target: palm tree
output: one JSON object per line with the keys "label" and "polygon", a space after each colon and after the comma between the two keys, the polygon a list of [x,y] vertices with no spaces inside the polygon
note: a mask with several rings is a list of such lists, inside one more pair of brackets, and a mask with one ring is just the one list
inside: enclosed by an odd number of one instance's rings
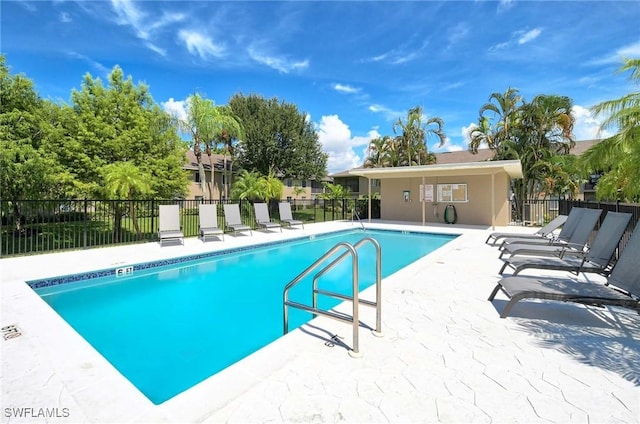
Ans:
{"label": "palm tree", "polygon": [[[634,91],[618,99],[606,101],[594,106],[591,110],[595,115],[610,114],[601,124],[601,130],[617,128],[616,134],[603,140],[583,153],[581,161],[587,173],[603,172],[596,186],[596,194],[599,199],[606,198],[610,199],[636,201],[640,200],[640,91]],[[627,59],[618,72],[631,71],[630,80],[636,83],[640,83],[640,59]]]}
{"label": "palm tree", "polygon": [[[207,146],[207,153],[209,156],[212,172],[212,180],[213,178],[213,164],[211,161],[211,149],[221,144],[224,157],[223,162],[223,167],[225,174],[224,195],[226,199],[229,195],[230,177],[232,172],[233,162],[235,155],[235,144],[240,140],[245,139],[245,133],[240,118],[235,115],[230,107],[226,106],[216,106],[214,109],[215,113],[214,120],[216,128],[213,140]],[[231,157],[231,164],[227,168],[227,156]]]}
{"label": "palm tree", "polygon": [[231,191],[231,199],[237,199],[248,200],[252,202],[263,199],[263,184],[260,180],[261,176],[258,172],[252,171],[242,170],[233,185]]}
{"label": "palm tree", "polygon": [[262,176],[259,181],[261,186],[262,192],[262,198],[268,203],[270,199],[275,199],[280,200],[282,196],[284,185],[281,180],[276,177],[272,172],[267,176]]}
{"label": "palm tree", "polygon": [[441,118],[437,117],[425,118],[422,107],[416,106],[408,111],[406,122],[399,118],[393,125],[393,131],[399,144],[403,147],[404,151],[400,163],[407,166],[418,165],[423,165],[435,163],[436,159],[434,154],[428,152],[427,145],[427,140],[430,135],[435,135],[439,140],[440,146],[444,144],[446,136],[443,130],[444,122]]}
{"label": "palm tree", "polygon": [[[573,105],[571,99],[563,96],[545,95],[536,96],[531,103],[526,103],[516,89],[508,88],[503,94],[493,93],[489,98],[489,102],[480,107],[478,125],[471,133],[470,151],[476,153],[481,143],[486,143],[489,148],[495,152],[493,160],[516,159],[522,163],[523,179],[511,181],[511,189],[515,196],[516,210],[520,211],[523,203],[527,200],[538,199],[542,193],[550,190],[555,194],[573,194],[573,185],[564,181],[560,182],[555,174],[558,168],[556,156],[568,154],[574,143],[572,133],[574,119],[571,113]],[[560,193],[561,187],[567,191]]]}
{"label": "palm tree", "polygon": [[202,153],[209,141],[213,139],[215,132],[215,123],[213,118],[215,115],[215,107],[213,101],[202,97],[197,93],[187,98],[187,115],[185,119],[174,118],[177,122],[179,129],[188,134],[191,138],[191,146],[197,161],[200,180],[201,194],[204,200],[206,197],[205,191],[206,177],[202,160]]}
{"label": "palm tree", "polygon": [[[495,92],[490,95],[487,103],[482,106],[479,111],[479,125],[476,134],[475,142],[472,134],[472,144],[470,144],[470,150],[476,153],[480,141],[486,142],[489,148],[496,152],[497,159],[503,159],[502,144],[508,140],[513,140],[512,127],[518,123],[520,107],[524,104],[524,100],[517,89],[509,87],[504,93]],[[494,116],[487,116],[491,111]]]}
{"label": "palm tree", "polygon": [[494,129],[491,125],[490,120],[484,116],[479,116],[479,124],[471,131],[470,136],[469,151],[474,154],[478,154],[478,149],[481,144],[486,144],[490,149],[495,150],[495,133]]}
{"label": "palm tree", "polygon": [[[244,137],[244,133],[239,120],[227,106],[216,106],[212,100],[204,98],[197,93],[187,98],[187,116],[184,120],[176,118],[179,129],[190,135],[192,148],[196,157],[200,179],[201,194],[204,200],[206,196],[205,188],[206,184],[206,177],[202,160],[203,151],[208,155],[211,168],[211,179],[214,183],[214,165],[211,158],[212,147],[219,142],[229,143],[237,137]],[[209,193],[211,199],[213,196],[213,183]]]}
{"label": "palm tree", "polygon": [[389,147],[392,141],[391,137],[387,136],[382,137],[378,137],[370,141],[368,151],[368,155],[365,159],[363,167],[367,168],[375,168],[387,166],[388,161],[388,157]]}
{"label": "palm tree", "polygon": [[[121,199],[125,198],[128,200],[130,216],[138,237],[141,240],[141,233],[135,212],[133,198],[137,195],[144,195],[151,192],[151,187],[149,183],[151,176],[143,172],[133,164],[133,162],[128,161],[126,162],[118,162],[112,163],[103,167],[102,171],[104,178],[104,188],[107,198],[112,199]],[[120,241],[122,212],[121,207],[118,201],[115,206],[114,237],[115,241]]]}
{"label": "palm tree", "polygon": [[521,106],[519,113],[519,120],[512,130],[513,137],[505,141],[504,156],[516,155],[522,162],[524,176],[522,182],[525,198],[538,199],[543,187],[542,181],[553,176],[552,158],[558,155],[567,155],[575,144],[572,133],[574,119],[571,113],[573,104],[570,98],[564,96],[546,95],[538,95],[532,101]]}

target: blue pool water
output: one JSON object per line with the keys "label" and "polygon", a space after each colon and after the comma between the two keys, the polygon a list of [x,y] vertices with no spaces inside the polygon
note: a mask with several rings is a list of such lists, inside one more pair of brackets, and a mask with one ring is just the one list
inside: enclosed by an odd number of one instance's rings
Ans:
{"label": "blue pool water", "polygon": [[[283,330],[283,287],[338,242],[355,243],[366,236],[374,237],[382,246],[382,274],[384,278],[452,240],[456,236],[385,231],[358,231],[331,234],[217,256],[212,258],[136,272],[128,276],[101,278],[49,287],[35,290],[43,299],[116,368],[153,402],[158,405],[282,336]],[[346,260],[319,280],[319,287],[346,294],[351,294],[351,258]],[[368,243],[359,248],[360,290],[373,285],[375,277],[375,249]],[[290,291],[290,300],[311,304],[311,276]],[[294,329],[310,319],[311,314],[290,308],[289,328]],[[330,308],[339,303],[334,298],[319,297],[319,307]]]}

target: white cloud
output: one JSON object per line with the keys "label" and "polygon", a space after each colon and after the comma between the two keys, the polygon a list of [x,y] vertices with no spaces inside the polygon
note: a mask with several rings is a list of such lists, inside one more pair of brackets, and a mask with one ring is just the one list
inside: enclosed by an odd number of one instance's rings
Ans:
{"label": "white cloud", "polygon": [[405,112],[395,111],[391,109],[381,105],[377,104],[373,104],[368,107],[369,111],[376,113],[380,113],[384,115],[387,120],[395,120],[400,117],[406,114]]}
{"label": "white cloud", "polygon": [[573,129],[574,139],[578,141],[583,140],[588,140],[611,137],[613,133],[607,130],[600,131],[600,127],[602,120],[591,113],[589,109],[578,105],[574,105],[572,112],[575,119],[574,127]]}
{"label": "white cloud", "polygon": [[539,28],[535,28],[535,29],[528,31],[520,36],[518,39],[518,44],[522,45],[527,43],[535,39],[541,34],[542,30]]}
{"label": "white cloud", "polygon": [[37,7],[31,2],[27,1],[21,1],[17,3],[29,12],[35,12],[37,11]]}
{"label": "white cloud", "polygon": [[388,51],[379,55],[363,59],[362,62],[384,62],[393,65],[397,65],[410,62],[422,56],[423,53],[429,45],[429,40],[424,40],[419,47],[406,45]]}
{"label": "white cloud", "polygon": [[106,67],[100,63],[95,61],[88,57],[84,55],[80,54],[76,52],[68,52],[68,56],[81,60],[85,62],[98,72],[99,76],[104,77],[106,80],[111,71]]}
{"label": "white cloud", "polygon": [[291,71],[296,70],[300,70],[308,68],[309,64],[309,60],[299,61],[290,60],[282,57],[274,56],[260,52],[254,47],[250,47],[248,50],[250,57],[257,62],[264,64],[282,73],[287,74]]}
{"label": "white cloud", "polygon": [[442,146],[440,146],[439,142],[434,142],[429,148],[429,152],[446,152],[461,151],[466,149],[466,146],[461,146],[453,143],[449,137],[446,137],[444,142]]}
{"label": "white cloud", "polygon": [[459,23],[449,32],[448,37],[449,45],[455,44],[466,37],[470,30],[469,25],[465,23]]}
{"label": "white cloud", "polygon": [[597,65],[616,64],[621,65],[624,59],[632,58],[640,56],[640,41],[624,46],[617,49],[612,53],[606,56],[594,60],[589,63],[593,65]]}
{"label": "white cloud", "polygon": [[121,25],[128,25],[133,27],[138,37],[145,40],[149,39],[149,33],[145,30],[142,22],[146,15],[135,6],[130,0],[112,0],[111,3],[116,15],[118,16],[117,23]]}
{"label": "white cloud", "polygon": [[202,59],[206,59],[210,57],[220,57],[224,56],[225,50],[224,46],[217,45],[207,36],[195,31],[186,30],[182,30],[178,33],[178,37],[185,43],[188,50],[191,54],[199,56]]}
{"label": "white cloud", "polygon": [[492,46],[487,49],[491,52],[492,52],[505,49],[510,46],[510,42],[503,42]]}
{"label": "white cloud", "polygon": [[488,52],[495,52],[500,50],[504,50],[513,46],[514,44],[521,45],[528,43],[539,37],[542,32],[542,28],[535,28],[529,31],[521,30],[516,31],[511,34],[511,38],[507,41],[499,43],[489,47]]}
{"label": "white cloud", "polygon": [[[350,129],[337,115],[330,115],[328,116],[322,116],[321,120],[316,126],[320,142],[324,152],[328,154],[328,170],[330,174],[361,166],[363,162],[366,149],[371,139],[381,136],[375,129],[371,130],[366,136],[352,136]],[[363,147],[361,156],[356,152],[356,148]]]}
{"label": "white cloud", "polygon": [[498,6],[498,11],[499,13],[505,11],[506,11],[512,8],[514,4],[514,0],[500,0]]}
{"label": "white cloud", "polygon": [[178,119],[182,120],[186,120],[187,116],[187,107],[186,100],[177,101],[172,98],[164,102],[161,102],[161,105],[164,110],[172,116]]}
{"label": "white cloud", "polygon": [[137,37],[144,41],[144,45],[153,51],[163,56],[166,56],[166,51],[152,42],[153,36],[155,32],[172,23],[181,21],[185,19],[185,15],[178,13],[164,13],[161,17],[151,16],[136,7],[134,3],[129,0],[111,0],[112,7],[117,17],[116,22],[119,25],[128,26],[132,27]]}
{"label": "white cloud", "polygon": [[[461,129],[461,134],[466,145],[468,146],[471,141],[471,133],[472,133],[474,129],[478,128],[477,124],[472,122],[467,127],[463,126]],[[484,142],[482,146],[481,144],[481,148],[484,148],[489,147]]]}
{"label": "white cloud", "polygon": [[61,12],[60,15],[60,21],[63,23],[67,23],[72,22],[72,19],[70,14],[66,12]]}
{"label": "white cloud", "polygon": [[336,91],[343,93],[351,94],[355,94],[360,92],[360,89],[351,86],[338,83],[337,83],[333,85],[333,89]]}

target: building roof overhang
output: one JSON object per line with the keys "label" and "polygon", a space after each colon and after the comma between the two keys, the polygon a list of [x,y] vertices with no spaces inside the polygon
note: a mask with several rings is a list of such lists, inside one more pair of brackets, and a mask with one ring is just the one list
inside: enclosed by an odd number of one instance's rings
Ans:
{"label": "building roof overhang", "polygon": [[392,167],[382,168],[358,168],[350,170],[348,174],[353,175],[376,179],[399,178],[426,177],[447,177],[465,175],[489,175],[502,173],[506,173],[512,178],[523,178],[522,166],[520,160],[502,160],[500,161],[492,161],[465,163],[458,163],[415,166]]}

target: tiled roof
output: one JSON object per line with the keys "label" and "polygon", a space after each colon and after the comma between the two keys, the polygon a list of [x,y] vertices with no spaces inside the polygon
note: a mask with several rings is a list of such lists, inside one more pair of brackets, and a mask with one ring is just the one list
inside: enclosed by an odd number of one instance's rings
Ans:
{"label": "tiled roof", "polygon": [[[193,170],[198,170],[197,160],[195,155],[192,149],[189,149],[186,154],[187,159],[187,163],[184,165],[184,169]],[[222,171],[224,168],[224,156],[219,154],[211,154],[211,160],[213,163],[216,171]],[[202,162],[205,170],[209,170],[211,169],[209,156],[203,152],[202,155]],[[231,157],[227,156],[227,167],[230,166],[231,162],[230,158]]]}

